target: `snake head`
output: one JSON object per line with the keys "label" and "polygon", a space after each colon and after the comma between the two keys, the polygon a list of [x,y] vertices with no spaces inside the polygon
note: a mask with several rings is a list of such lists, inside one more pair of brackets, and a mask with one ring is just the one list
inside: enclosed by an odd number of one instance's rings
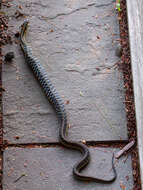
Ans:
{"label": "snake head", "polygon": [[20,31],[21,35],[21,38],[23,38],[26,34],[29,22],[28,20],[25,20],[21,26],[21,33]]}
{"label": "snake head", "polygon": [[27,20],[25,20],[21,26],[21,30],[24,32],[27,30],[29,22],[28,18]]}

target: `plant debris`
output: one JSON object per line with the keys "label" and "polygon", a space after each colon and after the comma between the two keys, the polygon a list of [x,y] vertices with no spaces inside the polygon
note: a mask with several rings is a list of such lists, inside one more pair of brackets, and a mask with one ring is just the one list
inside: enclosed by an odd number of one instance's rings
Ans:
{"label": "plant debris", "polygon": [[[121,8],[121,10],[122,11],[118,12],[118,16],[120,25],[120,36],[121,40],[122,52],[121,60],[119,64],[119,68],[122,70],[124,78],[125,96],[125,102],[127,119],[128,135],[131,142],[134,138],[135,142],[137,140],[136,123],[135,112],[134,97],[133,88],[132,83],[133,85],[131,65],[130,53],[129,42],[128,28],[127,13],[126,6],[126,2],[125,0],[121,0],[120,4]],[[134,186],[133,190],[141,190],[141,184],[140,177],[139,164],[138,151],[137,146],[134,146],[134,147],[131,152],[132,159],[133,177],[134,182]]]}
{"label": "plant debris", "polygon": [[22,177],[27,176],[24,172],[22,175],[21,173],[21,176],[17,178],[14,182],[15,183],[19,181]]}
{"label": "plant debris", "polygon": [[15,52],[8,52],[5,56],[5,61],[7,62],[11,62],[15,56],[14,53]]}
{"label": "plant debris", "polygon": [[[4,14],[0,14],[0,72],[2,72],[2,46],[8,43],[11,43],[11,36],[7,33],[8,27],[8,17]],[[0,180],[2,183],[2,169],[3,169],[2,165],[3,161],[2,157],[3,153],[3,138],[2,121],[2,114],[0,111]],[[5,90],[2,86],[2,78],[0,73],[0,107],[2,107],[2,91],[6,91]],[[0,189],[2,189],[2,185],[0,182]],[[2,3],[1,0],[0,3]]]}
{"label": "plant debris", "polygon": [[135,145],[135,141],[133,139],[132,141],[128,143],[125,147],[116,153],[115,156],[116,159],[120,158],[123,154]]}
{"label": "plant debris", "polygon": [[25,16],[24,13],[20,12],[22,11],[16,10],[15,14],[15,18],[24,17]]}

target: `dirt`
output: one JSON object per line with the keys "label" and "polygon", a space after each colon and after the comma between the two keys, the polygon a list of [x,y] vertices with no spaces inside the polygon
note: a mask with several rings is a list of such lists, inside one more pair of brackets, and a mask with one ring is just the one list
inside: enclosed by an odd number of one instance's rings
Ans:
{"label": "dirt", "polygon": [[[3,162],[2,158],[3,142],[3,138],[2,121],[2,93],[4,90],[4,88],[2,86],[2,74],[1,76],[2,70],[2,65],[3,59],[2,50],[2,46],[8,43],[11,43],[11,38],[9,34],[8,33],[8,17],[2,14],[2,16],[0,13],[0,111],[1,109],[0,114],[0,182],[2,181],[2,168]],[[0,190],[2,189],[2,184],[0,183]]]}
{"label": "dirt", "polygon": [[[126,107],[127,123],[128,131],[129,141],[133,140],[137,141],[136,121],[135,114],[135,108],[134,99],[133,86],[132,73],[131,66],[130,51],[129,44],[128,25],[126,5],[126,1],[125,0],[121,0],[121,12],[119,12],[119,16],[120,32],[120,38],[122,49],[122,53],[121,60],[119,64],[119,66],[123,73],[124,77],[124,87],[126,92],[125,95],[125,103]],[[132,190],[141,190],[140,178],[139,167],[139,161],[138,157],[137,142],[135,147],[131,149],[132,161],[133,172],[134,182],[134,189]]]}

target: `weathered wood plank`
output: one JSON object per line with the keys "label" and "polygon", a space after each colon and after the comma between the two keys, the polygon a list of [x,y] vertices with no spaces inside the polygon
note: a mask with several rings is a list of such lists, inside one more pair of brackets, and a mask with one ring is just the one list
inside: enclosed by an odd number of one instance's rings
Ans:
{"label": "weathered wood plank", "polygon": [[132,69],[133,77],[134,94],[135,98],[136,115],[137,125],[138,142],[139,154],[140,164],[141,174],[142,190],[143,188],[143,10],[142,12],[143,4],[143,0],[127,0],[128,23],[129,27],[130,44],[131,56]]}

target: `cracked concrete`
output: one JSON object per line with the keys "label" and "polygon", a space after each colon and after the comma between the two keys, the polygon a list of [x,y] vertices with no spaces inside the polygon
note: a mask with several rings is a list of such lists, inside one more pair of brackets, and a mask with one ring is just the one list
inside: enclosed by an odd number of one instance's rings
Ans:
{"label": "cracked concrete", "polygon": [[[127,140],[126,116],[125,113],[124,99],[123,80],[122,73],[118,70],[117,65],[118,59],[115,55],[115,51],[118,43],[119,33],[118,25],[113,1],[95,1],[91,0],[77,1],[52,1],[46,0],[40,1],[32,0],[30,4],[29,0],[24,1],[12,1],[13,6],[7,10],[10,17],[9,28],[13,33],[17,31],[25,18],[29,18],[30,24],[27,40],[33,51],[33,53],[40,61],[46,69],[50,79],[57,90],[63,99],[65,103],[66,108],[70,125],[69,132],[69,138],[74,140],[99,141],[103,140],[107,141],[114,140]],[[15,59],[13,64],[3,64],[3,85],[6,90],[3,96],[3,107],[4,139],[11,143],[58,142],[58,121],[54,111],[44,95],[39,85],[35,79],[32,73],[25,63],[17,38],[13,38],[13,45],[5,47],[4,52],[11,50],[15,52]],[[14,18],[15,10],[19,10],[19,5],[22,6],[21,12],[27,13],[25,17]],[[48,18],[57,18],[55,19],[46,19]]]}
{"label": "cracked concrete", "polygon": [[78,8],[74,10],[73,10],[70,12],[63,13],[59,13],[56,15],[52,17],[43,17],[46,19],[51,19],[49,20],[56,19],[58,17],[63,16],[70,15],[79,11],[88,9],[89,8],[93,6],[97,8],[98,7],[102,7],[107,6],[112,4],[113,2],[106,4],[96,5],[96,3],[92,3],[87,5],[88,6]]}

